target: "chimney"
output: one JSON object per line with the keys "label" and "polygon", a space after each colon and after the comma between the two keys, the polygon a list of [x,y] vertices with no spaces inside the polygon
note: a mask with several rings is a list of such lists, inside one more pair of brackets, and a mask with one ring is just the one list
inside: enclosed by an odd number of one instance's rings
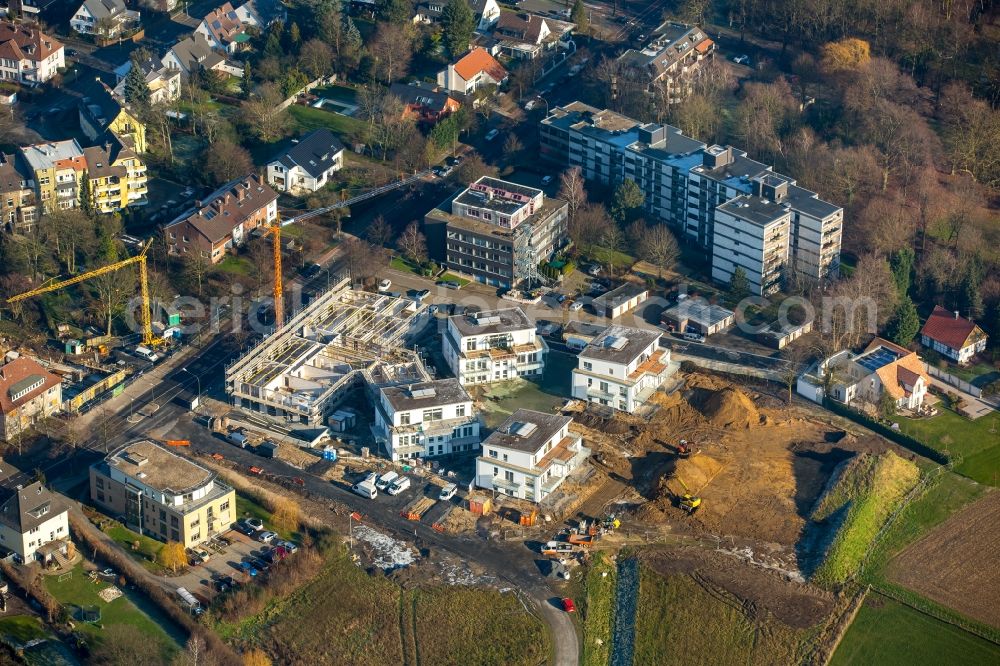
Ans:
{"label": "chimney", "polygon": [[263,174],[259,174],[258,173],[257,178],[258,181],[261,186],[265,185],[265,179]]}
{"label": "chimney", "polygon": [[958,310],[955,310],[954,313],[954,318],[957,319],[958,319],[960,315]]}
{"label": "chimney", "polygon": [[202,208],[203,202],[200,200],[196,200],[195,203],[195,207],[199,209]]}
{"label": "chimney", "polygon": [[224,197],[223,201],[223,205],[227,205],[230,203],[231,195],[228,191]]}

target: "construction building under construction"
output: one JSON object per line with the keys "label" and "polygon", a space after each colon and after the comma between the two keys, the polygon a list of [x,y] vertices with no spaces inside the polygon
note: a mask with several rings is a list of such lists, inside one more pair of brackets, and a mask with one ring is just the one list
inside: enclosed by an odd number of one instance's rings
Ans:
{"label": "construction building under construction", "polygon": [[380,387],[426,381],[431,378],[416,352],[406,347],[431,321],[426,309],[409,299],[351,289],[346,280],[316,299],[284,325],[227,368],[226,385],[235,406],[289,422],[318,426],[332,413],[352,388],[363,386],[375,391]]}

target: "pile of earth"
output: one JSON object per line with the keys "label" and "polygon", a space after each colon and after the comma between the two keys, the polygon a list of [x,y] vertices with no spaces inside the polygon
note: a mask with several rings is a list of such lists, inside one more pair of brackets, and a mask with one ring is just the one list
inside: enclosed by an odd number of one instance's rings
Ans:
{"label": "pile of earth", "polygon": [[731,387],[726,387],[720,390],[711,392],[701,401],[699,408],[703,416],[714,426],[722,428],[743,429],[753,428],[761,424],[761,416],[754,404],[747,396],[738,389]]}

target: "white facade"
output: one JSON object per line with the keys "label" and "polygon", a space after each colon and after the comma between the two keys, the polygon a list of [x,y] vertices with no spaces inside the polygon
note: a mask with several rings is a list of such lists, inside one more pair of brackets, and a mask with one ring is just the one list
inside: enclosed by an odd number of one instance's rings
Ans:
{"label": "white facade", "polygon": [[27,58],[16,60],[4,58],[0,58],[0,80],[14,81],[31,86],[46,82],[56,75],[59,69],[65,67],[64,47],[60,44],[59,48],[43,59],[37,61]]}
{"label": "white facade", "polygon": [[[542,374],[548,349],[544,340],[536,334],[535,327],[518,307],[470,316],[461,315],[449,318],[443,345],[444,356],[451,370],[463,385],[483,384]],[[493,318],[501,318],[499,323]]]}
{"label": "white facade", "polygon": [[[754,197],[741,196],[719,206],[715,213],[714,240],[712,248],[712,279],[721,284],[728,284],[737,268],[743,269],[749,281],[752,293],[759,295],[768,295],[780,289],[789,255],[789,227],[791,212],[768,202],[763,202]],[[754,215],[759,209],[764,209],[767,213],[762,220]]]}
{"label": "white facade", "polygon": [[670,373],[670,350],[659,348],[659,333],[617,326],[612,326],[588,344],[578,355],[578,365],[572,372],[572,397],[610,407],[633,414],[666,381]]}
{"label": "white facade", "polygon": [[861,354],[856,354],[848,350],[841,351],[819,363],[815,370],[800,377],[797,383],[797,392],[812,400],[821,402],[825,380],[829,374],[828,397],[848,405],[860,401],[877,406],[887,391],[897,408],[916,410],[922,406],[931,382],[923,366],[923,361],[913,352],[876,337]]}
{"label": "white facade", "polygon": [[482,455],[476,459],[476,486],[501,494],[534,502],[541,502],[560,486],[570,473],[584,463],[591,451],[583,446],[580,436],[569,431],[572,418],[519,409],[482,443]]}
{"label": "white facade", "polygon": [[396,461],[407,459],[433,457],[476,450],[480,445],[480,423],[471,398],[456,380],[451,379],[407,385],[381,388],[378,393],[373,431],[377,440],[384,445],[391,460]]}
{"label": "white facade", "polygon": [[19,560],[23,562],[31,562],[35,557],[35,552],[43,545],[52,541],[69,538],[68,512],[64,509],[35,528],[31,528],[28,532],[22,534],[4,524],[0,524],[0,546],[14,552]]}
{"label": "white facade", "polygon": [[328,169],[316,176],[311,175],[302,167],[298,165],[288,167],[279,160],[275,160],[267,165],[267,181],[276,189],[292,193],[301,192],[314,192],[325,186],[333,174],[342,168],[342,161],[343,149],[338,154],[333,165]]}
{"label": "white facade", "polygon": [[479,19],[476,30],[485,34],[498,22],[501,14],[501,10],[496,0],[472,0],[470,4],[474,12]]}
{"label": "white facade", "polygon": [[54,541],[65,541],[69,539],[68,513],[66,508],[53,494],[39,482],[35,482],[25,487],[18,487],[13,495],[4,502],[0,519],[0,549],[13,552],[18,562],[30,562],[36,559],[46,560],[47,556],[36,556],[36,551],[44,545]]}
{"label": "white facade", "polygon": [[968,363],[972,358],[986,349],[988,338],[984,336],[983,337],[968,344],[959,349],[954,348],[931,338],[925,334],[921,334],[920,341],[923,346],[933,350],[947,357],[960,364]]}
{"label": "white facade", "polygon": [[82,34],[96,35],[106,38],[114,38],[140,20],[140,12],[128,10],[123,0],[85,0],[70,19],[70,27],[76,32]]}

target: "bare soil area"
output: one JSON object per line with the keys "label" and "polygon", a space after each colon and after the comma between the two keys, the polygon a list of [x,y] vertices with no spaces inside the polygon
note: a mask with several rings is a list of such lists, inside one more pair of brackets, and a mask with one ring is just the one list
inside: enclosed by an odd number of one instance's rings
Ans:
{"label": "bare soil area", "polygon": [[746,563],[720,553],[692,548],[645,550],[640,557],[651,569],[664,576],[679,573],[690,575],[711,594],[714,588],[721,588],[742,601],[742,611],[753,617],[761,610],[765,610],[783,623],[794,628],[809,628],[827,620],[836,605],[834,596],[813,586],[789,580],[779,573]]}
{"label": "bare soil area", "polygon": [[991,492],[953,516],[929,534],[906,549],[890,563],[888,573],[891,580],[978,621],[1000,628],[1000,542],[995,531],[1000,523],[1000,492]]}

